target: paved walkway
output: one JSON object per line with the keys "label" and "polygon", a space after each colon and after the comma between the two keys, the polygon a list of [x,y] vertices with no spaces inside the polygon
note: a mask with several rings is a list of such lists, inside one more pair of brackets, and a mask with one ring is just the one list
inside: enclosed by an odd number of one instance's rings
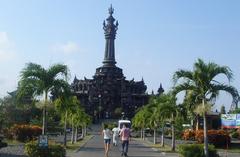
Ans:
{"label": "paved walkway", "polygon": [[[76,152],[75,153],[67,154],[68,157],[85,157],[83,156],[92,157],[104,157],[104,152],[103,137],[99,135],[96,134],[92,139],[87,142],[85,146],[80,149]],[[178,154],[174,153],[163,153],[148,147],[144,145],[140,142],[139,141],[131,140],[129,145],[129,149],[128,156],[131,157],[166,157],[164,156],[173,157],[178,157]],[[121,155],[121,148],[120,144],[117,146],[111,146],[110,152],[109,153],[109,157],[120,157]]]}
{"label": "paved walkway", "polygon": [[6,147],[0,149],[0,157],[26,157],[28,156],[24,155],[24,145],[22,144],[18,144],[20,145],[9,145]]}

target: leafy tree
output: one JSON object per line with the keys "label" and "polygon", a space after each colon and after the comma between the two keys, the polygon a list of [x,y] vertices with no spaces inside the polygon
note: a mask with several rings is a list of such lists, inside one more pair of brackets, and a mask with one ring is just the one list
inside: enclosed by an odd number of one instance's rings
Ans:
{"label": "leafy tree", "polygon": [[67,131],[66,133],[67,127],[67,122],[71,113],[75,110],[76,106],[79,105],[79,101],[78,100],[75,96],[71,96],[69,92],[63,92],[54,102],[54,103],[56,106],[57,111],[61,114],[61,117],[64,122],[64,145],[66,148],[67,142]]}
{"label": "leafy tree", "polygon": [[[214,101],[219,94],[219,91],[225,91],[229,93],[233,96],[234,99],[238,99],[239,97],[237,90],[232,86],[221,83],[220,82],[216,80],[216,76],[220,75],[221,74],[225,75],[230,82],[232,78],[232,73],[229,67],[225,66],[220,66],[214,63],[208,63],[206,64],[203,60],[199,59],[198,59],[196,63],[194,64],[193,71],[183,70],[179,70],[174,73],[173,79],[176,84],[174,88],[174,93],[176,94],[182,91],[184,91],[191,92],[194,97],[194,105],[199,105],[199,101],[200,102],[204,109],[206,104],[207,103],[213,101]],[[209,155],[208,150],[208,146],[207,129],[206,112],[203,113],[204,125],[204,152],[206,157],[210,156]],[[178,82],[179,80],[183,80],[179,83]]]}
{"label": "leafy tree", "polygon": [[172,128],[172,151],[175,151],[175,120],[178,115],[178,106],[176,106],[176,100],[171,94],[171,93],[167,94],[161,96],[163,97],[165,101],[160,102],[158,109],[159,109],[159,115],[161,115],[162,119],[165,120],[169,120],[171,124]]}
{"label": "leafy tree", "polygon": [[149,118],[149,124],[150,128],[153,128],[154,133],[153,137],[154,135],[154,137],[153,141],[155,145],[156,143],[156,132],[157,128],[161,125],[161,120],[159,118],[159,114],[157,108],[157,100],[156,102],[157,98],[154,96],[153,95],[150,99],[149,104],[148,106],[149,110],[152,114]]}
{"label": "leafy tree", "polygon": [[36,119],[41,115],[39,109],[35,107],[35,103],[34,102],[30,102],[30,104],[22,104],[16,100],[16,97],[11,95],[8,95],[1,99],[0,104],[0,118],[1,128],[4,128],[12,126],[13,124],[17,124],[30,123],[32,119]]}
{"label": "leafy tree", "polygon": [[145,128],[149,127],[150,126],[149,121],[150,118],[152,113],[151,114],[151,110],[147,107],[149,106],[145,106],[141,107],[135,115],[132,120],[132,123],[133,127],[138,128],[142,129],[141,130],[141,137],[144,141],[145,139]]}
{"label": "leafy tree", "polygon": [[[76,113],[75,111],[74,114],[72,114],[73,119],[72,124],[74,126],[75,130],[75,139],[73,134],[72,133],[73,138],[72,136],[72,143],[77,141],[78,133],[78,128],[81,127],[82,129],[82,133],[81,138],[85,138],[83,137],[88,133],[86,132],[87,128],[86,130],[87,124],[88,126],[91,122],[91,117],[87,114],[85,112],[83,108],[79,105],[78,105],[76,109]],[[74,142],[73,140],[74,138]]]}
{"label": "leafy tree", "polygon": [[43,109],[43,119],[42,130],[42,134],[46,134],[46,109],[49,95],[54,89],[55,88],[60,88],[64,86],[66,86],[67,82],[66,82],[68,74],[68,69],[66,65],[61,64],[57,64],[53,65],[47,69],[45,69],[40,65],[33,63],[28,63],[25,68],[21,71],[21,78],[19,82],[18,97],[20,98],[26,94],[27,93],[35,97],[36,96],[43,96],[45,103]]}

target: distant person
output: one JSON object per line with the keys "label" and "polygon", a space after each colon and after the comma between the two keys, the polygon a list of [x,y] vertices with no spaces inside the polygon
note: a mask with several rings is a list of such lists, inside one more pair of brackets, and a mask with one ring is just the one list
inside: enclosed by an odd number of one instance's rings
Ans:
{"label": "distant person", "polygon": [[117,146],[117,143],[119,134],[119,130],[116,124],[115,125],[113,129],[112,128],[113,136],[113,145],[116,146]]}
{"label": "distant person", "polygon": [[102,134],[104,138],[104,145],[105,153],[105,157],[108,157],[108,155],[110,148],[111,139],[112,133],[110,129],[109,129],[107,124],[103,124],[103,129]]}
{"label": "distant person", "polygon": [[119,136],[120,134],[120,138],[122,142],[122,152],[121,156],[125,155],[123,156],[128,157],[127,152],[128,154],[128,149],[130,138],[130,129],[125,126],[127,125],[123,124],[123,126],[121,130]]}

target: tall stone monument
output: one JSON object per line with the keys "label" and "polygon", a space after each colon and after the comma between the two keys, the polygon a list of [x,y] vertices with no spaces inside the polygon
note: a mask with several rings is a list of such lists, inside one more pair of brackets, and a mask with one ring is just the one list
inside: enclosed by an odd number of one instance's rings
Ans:
{"label": "tall stone monument", "polygon": [[115,43],[116,33],[118,29],[118,21],[115,21],[113,16],[114,10],[111,5],[109,9],[109,15],[107,19],[103,23],[103,28],[106,42],[105,45],[104,57],[102,66],[97,68],[95,74],[92,79],[85,78],[80,80],[75,77],[73,82],[71,85],[74,93],[78,98],[88,114],[93,115],[94,119],[111,118],[120,118],[120,116],[125,116],[129,118],[133,117],[137,109],[147,103],[149,95],[146,92],[147,87],[145,84],[143,79],[139,81],[131,80],[127,80],[123,74],[122,69],[116,66],[115,53]]}

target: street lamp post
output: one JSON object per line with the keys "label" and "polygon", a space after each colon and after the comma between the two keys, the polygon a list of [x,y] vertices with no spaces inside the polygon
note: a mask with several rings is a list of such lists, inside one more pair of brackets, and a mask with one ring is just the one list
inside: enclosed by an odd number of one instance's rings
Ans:
{"label": "street lamp post", "polygon": [[98,95],[99,100],[98,113],[98,119],[102,118],[101,117],[101,94]]}

